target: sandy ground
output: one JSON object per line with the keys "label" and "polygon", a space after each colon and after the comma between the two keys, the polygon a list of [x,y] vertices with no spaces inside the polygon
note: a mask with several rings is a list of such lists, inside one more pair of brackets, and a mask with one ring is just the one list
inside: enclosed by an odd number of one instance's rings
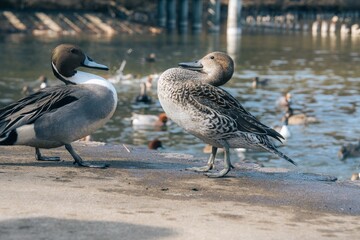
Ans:
{"label": "sandy ground", "polygon": [[84,159],[91,161],[102,161],[112,164],[109,169],[88,169],[74,166],[70,155],[62,148],[42,151],[44,155],[58,155],[65,161],[57,162],[39,162],[34,159],[34,149],[27,147],[0,147],[0,240],[17,239],[181,239],[334,239],[358,238],[360,231],[360,184],[356,182],[337,182],[333,177],[318,175],[297,173],[282,169],[261,168],[255,165],[239,165],[223,179],[210,179],[199,173],[184,171],[185,167],[205,165],[207,159],[195,159],[189,155],[151,151],[138,147],[128,146],[129,152],[121,145],[105,145],[93,143],[75,143],[74,147]]}

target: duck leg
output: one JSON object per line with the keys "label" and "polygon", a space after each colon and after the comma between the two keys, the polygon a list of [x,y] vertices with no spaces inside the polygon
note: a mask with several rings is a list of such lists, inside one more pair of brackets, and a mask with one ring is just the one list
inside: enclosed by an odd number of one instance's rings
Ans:
{"label": "duck leg", "polygon": [[226,144],[224,147],[224,169],[217,173],[206,173],[205,175],[209,177],[215,178],[219,178],[224,176],[229,172],[231,168],[234,168],[231,163],[230,159],[230,155],[229,146]]}
{"label": "duck leg", "polygon": [[39,148],[35,148],[35,156],[36,160],[41,161],[60,161],[60,157],[50,157],[42,156]]}
{"label": "duck leg", "polygon": [[214,168],[214,164],[217,151],[217,148],[213,146],[212,147],[212,151],[208,161],[207,165],[202,167],[198,167],[186,168],[186,170],[188,170],[198,172],[207,172],[212,169]]}
{"label": "duck leg", "polygon": [[71,154],[75,161],[74,160],[74,164],[78,164],[78,165],[83,167],[98,168],[105,168],[109,167],[109,164],[93,164],[88,162],[84,162],[80,156],[76,153],[70,144],[65,144],[65,147],[70,154]]}

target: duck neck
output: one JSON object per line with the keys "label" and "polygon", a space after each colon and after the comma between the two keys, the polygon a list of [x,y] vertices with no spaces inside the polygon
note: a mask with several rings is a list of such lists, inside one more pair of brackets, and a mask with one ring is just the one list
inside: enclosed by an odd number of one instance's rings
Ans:
{"label": "duck neck", "polygon": [[61,74],[60,73],[53,62],[52,63],[52,67],[53,73],[55,76],[57,78],[63,82],[67,85],[71,84],[74,85],[76,84],[70,81],[66,79],[68,78],[66,77]]}

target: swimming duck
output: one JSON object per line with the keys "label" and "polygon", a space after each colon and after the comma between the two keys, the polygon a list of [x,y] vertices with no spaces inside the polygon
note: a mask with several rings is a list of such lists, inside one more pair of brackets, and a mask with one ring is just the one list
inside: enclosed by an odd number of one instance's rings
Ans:
{"label": "swimming duck", "polygon": [[148,62],[155,62],[156,60],[156,54],[154,53],[150,53],[147,57],[146,55],[145,61]]}
{"label": "swimming duck", "polygon": [[27,95],[29,95],[33,93],[34,92],[39,91],[37,90],[42,89],[48,87],[48,84],[46,76],[42,75],[40,75],[38,79],[36,80],[40,82],[40,86],[38,88],[34,88],[28,85],[23,86],[22,90],[22,94],[26,96]]}
{"label": "swimming duck", "polygon": [[148,149],[155,150],[157,150],[159,148],[163,148],[162,143],[159,139],[157,139],[157,138],[153,140],[148,143]]}
{"label": "swimming duck", "polygon": [[144,126],[161,127],[166,126],[168,119],[165,113],[161,113],[158,115],[151,115],[139,114],[133,113],[132,118],[132,124],[135,126]]}
{"label": "swimming duck", "polygon": [[342,146],[338,152],[338,156],[340,160],[344,160],[349,157],[360,157],[360,141],[359,139],[358,143],[354,144],[349,144]]}
{"label": "swimming duck", "polygon": [[351,181],[356,181],[360,180],[360,173],[353,173],[351,177]]}
{"label": "swimming duck", "polygon": [[23,86],[21,93],[25,96],[32,94],[34,91],[34,89],[28,85],[24,85],[26,86]]}
{"label": "swimming duck", "polygon": [[291,105],[292,96],[293,95],[289,92],[285,93],[284,95],[277,99],[276,104],[279,107],[285,109],[287,108],[290,103]]}
{"label": "swimming duck", "polygon": [[286,115],[283,120],[283,122],[282,126],[280,126],[274,127],[275,130],[282,135],[285,141],[291,136],[290,129],[289,131],[288,124],[288,116]]}
{"label": "swimming duck", "polygon": [[62,44],[53,49],[51,64],[54,75],[67,85],[62,85],[45,88],[3,108],[0,111],[0,145],[24,145],[34,147],[36,159],[42,161],[59,161],[60,157],[46,157],[41,155],[40,148],[53,148],[64,146],[74,159],[76,164],[80,166],[104,168],[109,165],[103,164],[96,165],[83,161],[81,158],[74,150],[70,144],[74,141],[83,138],[105,124],[111,117],[116,109],[117,101],[117,94],[113,85],[100,76],[76,70],[79,66],[104,70],[109,70],[106,66],[95,62],[82,51],[79,47],[68,44]]}
{"label": "swimming duck", "polygon": [[282,120],[284,121],[286,118],[288,122],[288,125],[301,125],[315,123],[319,123],[319,120],[316,118],[311,116],[307,116],[307,115],[303,113],[295,114],[293,108],[288,104],[286,112]]}
{"label": "swimming duck", "polygon": [[48,87],[48,81],[46,76],[44,75],[40,75],[38,79],[38,81],[39,81],[41,82],[40,87],[40,89],[44,89],[44,88]]}
{"label": "swimming duck", "polygon": [[262,149],[273,153],[281,157],[294,164],[294,161],[276,149],[276,148],[269,138],[270,137],[280,141],[284,138],[278,133],[260,122],[241,105],[239,101],[226,91],[219,87],[231,79],[234,69],[234,62],[227,54],[220,52],[214,52],[207,55],[198,61],[186,63],[180,63],[178,68],[172,68],[165,71],[159,78],[157,91],[160,102],[167,116],[191,134],[199,138],[206,143],[212,145],[212,151],[207,166],[187,169],[202,172],[207,172],[213,168],[216,154],[218,148],[224,148],[224,168],[218,173],[207,173],[206,175],[210,177],[222,177],[226,175],[232,167],[230,157],[229,148],[242,148]]}
{"label": "swimming duck", "polygon": [[254,79],[253,77],[252,87],[255,88],[267,85],[269,83],[270,79],[264,79],[260,80],[259,77],[255,77]]}
{"label": "swimming duck", "polygon": [[148,104],[152,103],[152,98],[148,95],[147,94],[147,87],[145,82],[144,82],[140,84],[140,94],[135,98],[135,102],[138,103],[143,103]]}

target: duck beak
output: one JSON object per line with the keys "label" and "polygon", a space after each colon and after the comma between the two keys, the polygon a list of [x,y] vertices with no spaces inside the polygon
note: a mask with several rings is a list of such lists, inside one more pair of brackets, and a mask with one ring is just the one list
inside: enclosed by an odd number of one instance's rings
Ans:
{"label": "duck beak", "polygon": [[84,67],[93,68],[103,70],[109,70],[109,68],[107,66],[97,63],[90,58],[91,57],[86,56],[86,57],[82,65]]}
{"label": "duck beak", "polygon": [[203,67],[203,65],[199,62],[201,61],[195,61],[193,62],[187,62],[179,63],[178,65],[183,68],[196,71],[201,71]]}

